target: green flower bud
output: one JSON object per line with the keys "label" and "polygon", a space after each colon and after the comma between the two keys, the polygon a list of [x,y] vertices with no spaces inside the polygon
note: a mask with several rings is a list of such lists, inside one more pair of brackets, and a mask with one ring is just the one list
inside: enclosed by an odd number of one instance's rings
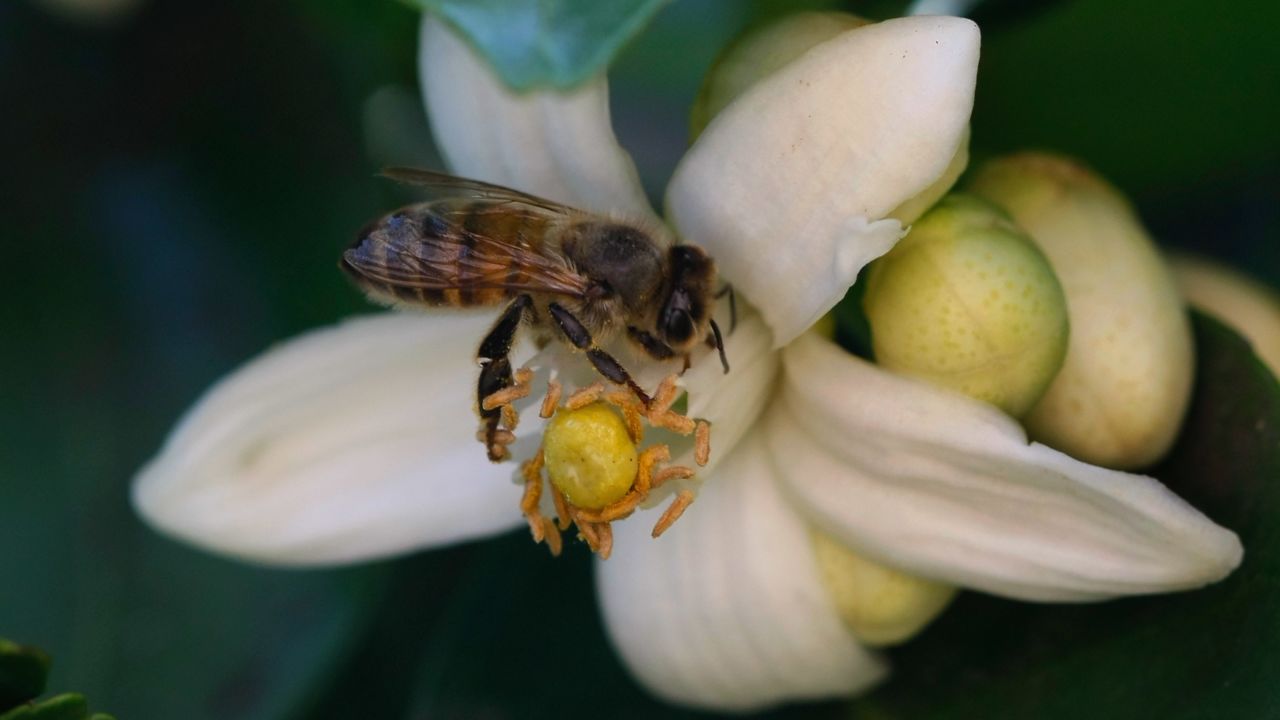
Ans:
{"label": "green flower bud", "polygon": [[880,646],[900,643],[915,635],[943,611],[957,592],[952,586],[913,576],[868,560],[854,553],[821,532],[814,531],[812,535],[816,561],[823,581],[846,627],[862,642],[868,645]]}
{"label": "green flower bud", "polygon": [[921,378],[992,404],[1019,418],[1039,400],[1062,365],[1069,335],[1065,296],[1046,258],[1006,216],[986,202],[970,196],[953,194],[947,197],[914,225],[908,235],[872,267],[863,303],[872,331],[872,344],[877,364],[887,369]]}
{"label": "green flower bud", "polygon": [[1071,336],[1066,361],[1047,393],[1024,420],[1033,437],[1087,462],[1121,469],[1140,467],[1158,460],[1172,444],[1187,406],[1193,375],[1193,345],[1185,308],[1167,266],[1123,195],[1098,176],[1067,158],[1026,152],[988,163],[975,177],[969,189],[1005,208],[1048,257],[1066,293],[1071,326]]}
{"label": "green flower bud", "polygon": [[691,111],[691,138],[696,138],[716,114],[750,86],[799,57],[811,48],[844,32],[870,23],[870,21],[847,13],[810,11],[790,15],[774,23],[751,31],[734,41],[718,58],[705,79]]}

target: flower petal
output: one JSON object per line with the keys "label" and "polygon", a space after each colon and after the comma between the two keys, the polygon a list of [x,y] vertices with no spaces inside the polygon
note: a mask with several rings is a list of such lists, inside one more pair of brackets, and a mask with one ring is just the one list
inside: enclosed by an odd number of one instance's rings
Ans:
{"label": "flower petal", "polygon": [[611,126],[606,79],[602,75],[571,91],[540,90],[518,93],[506,86],[481,57],[441,21],[423,13],[419,62],[423,92],[436,142],[452,170],[459,175],[514,188],[589,211],[617,213],[657,223],[632,160],[617,142]]}
{"label": "flower petal", "polygon": [[[306,564],[354,561],[487,535],[519,524],[519,489],[512,481],[512,464],[492,465],[474,436],[475,346],[492,322],[488,315],[417,316],[393,313],[350,321],[306,334],[264,354],[211,388],[178,425],[159,454],[136,478],[133,502],[143,517],[165,533],[214,550],[260,562]],[[537,413],[526,413],[520,434],[537,433]]]}
{"label": "flower petal", "polygon": [[1040,444],[1028,444],[1022,428],[1008,416],[980,402],[882,371],[810,332],[784,351],[784,387],[779,404],[768,411],[768,439],[782,481],[810,520],[867,556],[921,575],[1006,596],[1035,600],[1081,600],[1191,588],[1220,580],[1240,563],[1242,551],[1237,535],[1218,526],[1153,479],[1088,465]]}
{"label": "flower petal", "polygon": [[745,92],[716,117],[678,167],[667,196],[668,209],[682,237],[705,247],[717,260],[725,276],[763,312],[779,347],[797,336],[841,298],[864,264],[890,249],[903,230],[897,221],[883,219],[946,174],[966,135],[973,99],[979,44],[978,27],[966,19],[913,16],[858,28],[821,44]]}
{"label": "flower petal", "polygon": [[672,702],[724,710],[748,710],[788,700],[853,694],[872,685],[886,674],[884,663],[857,643],[842,624],[819,576],[809,531],[803,521],[788,508],[772,478],[759,435],[747,437],[705,485],[698,499],[668,531],[655,541],[648,534],[661,509],[645,511],[616,524],[613,557],[596,565],[602,608],[611,639],[632,673],[653,692]]}
{"label": "flower petal", "polygon": [[[772,349],[772,336],[758,312],[749,312],[725,338],[725,351],[731,365],[731,372],[725,373],[714,351],[706,353],[682,378],[683,385],[689,389],[688,416],[708,420],[711,425],[712,455],[706,469],[700,472],[705,476],[721,459],[725,458],[754,424],[770,399],[781,360],[781,355]],[[691,448],[683,456],[674,458],[674,463],[693,467]]]}
{"label": "flower petal", "polygon": [[1280,376],[1280,295],[1275,290],[1232,268],[1195,255],[1177,254],[1168,259],[1183,296],[1198,309],[1212,314],[1239,332],[1249,341],[1258,357],[1276,374]]}

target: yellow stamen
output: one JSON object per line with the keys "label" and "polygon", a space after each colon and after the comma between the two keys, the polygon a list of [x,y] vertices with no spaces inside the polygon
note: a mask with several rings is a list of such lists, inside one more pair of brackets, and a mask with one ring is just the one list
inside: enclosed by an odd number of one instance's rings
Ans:
{"label": "yellow stamen", "polygon": [[664,512],[652,530],[652,537],[656,539],[675,523],[694,500],[694,493],[689,490],[682,490]]}
{"label": "yellow stamen", "polygon": [[560,401],[562,390],[562,384],[553,378],[548,381],[548,389],[540,409],[540,417],[544,418],[550,418],[554,413]]}
{"label": "yellow stamen", "polygon": [[697,427],[695,433],[695,451],[694,455],[696,464],[700,466],[704,466],[708,463],[711,451],[710,442],[710,427],[708,423],[701,420],[697,422]]}
{"label": "yellow stamen", "polygon": [[530,394],[531,388],[532,371],[525,369],[521,369],[515,372],[515,384],[497,391],[485,397],[481,404],[482,409],[486,411],[492,410],[511,403],[516,400],[526,397]]}

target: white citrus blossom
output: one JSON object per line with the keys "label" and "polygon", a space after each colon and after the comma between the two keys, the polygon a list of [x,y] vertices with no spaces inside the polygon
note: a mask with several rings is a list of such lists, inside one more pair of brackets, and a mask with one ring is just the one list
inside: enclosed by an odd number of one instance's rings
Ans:
{"label": "white citrus blossom", "polygon": [[[599,595],[611,637],[627,665],[654,693],[674,701],[721,709],[753,708],[785,700],[857,693],[885,676],[886,664],[848,631],[820,577],[811,537],[815,528],[863,555],[923,576],[1010,597],[1040,600],[1083,600],[1196,587],[1223,578],[1241,560],[1240,542],[1150,478],[1089,466],[1028,440],[1019,425],[990,406],[881,371],[806,328],[839,300],[864,264],[889,249],[904,230],[890,214],[942,176],[966,139],[980,43],[976,26],[958,18],[912,17],[864,27],[828,40],[751,88],[717,116],[680,164],[666,196],[672,224],[684,239],[707,248],[737,291],[758,310],[726,339],[731,374],[706,357],[685,375],[690,414],[713,421],[714,456],[694,506],[658,541],[647,537],[658,507],[616,524],[613,558],[598,564]],[[162,530],[205,547],[260,562],[299,564],[350,562],[497,533],[522,523],[510,466],[491,465],[472,437],[473,349],[493,316],[434,314],[366,317],[308,334],[267,353],[210,390],[188,414],[134,485],[139,512]],[[604,77],[569,92],[511,93],[468,46],[429,18],[423,24],[421,70],[435,135],[454,172],[540,194],[574,206],[656,220],[632,164],[611,132]],[[536,442],[539,427],[531,412],[518,433]]]}

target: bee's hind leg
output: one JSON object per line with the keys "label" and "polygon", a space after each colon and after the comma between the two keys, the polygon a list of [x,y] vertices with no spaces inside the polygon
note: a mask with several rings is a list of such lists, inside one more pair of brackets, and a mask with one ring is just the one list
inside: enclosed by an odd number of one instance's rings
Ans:
{"label": "bee's hind leg", "polygon": [[652,401],[648,394],[636,383],[618,361],[605,351],[596,346],[587,328],[570,312],[555,302],[548,304],[548,309],[557,326],[574,346],[584,351],[594,368],[604,377],[614,383],[627,386],[648,409]]}
{"label": "bee's hind leg", "polygon": [[[510,432],[501,430],[499,426],[503,418],[503,406],[509,406],[510,401],[519,395],[518,384],[513,376],[509,355],[517,329],[524,313],[533,304],[529,295],[521,295],[509,304],[487,336],[482,340],[477,356],[482,366],[477,389],[477,404],[482,423],[480,442],[485,444],[489,459],[496,463],[506,458],[508,454],[506,446],[514,439]],[[505,398],[506,394],[514,394],[512,398]]]}

